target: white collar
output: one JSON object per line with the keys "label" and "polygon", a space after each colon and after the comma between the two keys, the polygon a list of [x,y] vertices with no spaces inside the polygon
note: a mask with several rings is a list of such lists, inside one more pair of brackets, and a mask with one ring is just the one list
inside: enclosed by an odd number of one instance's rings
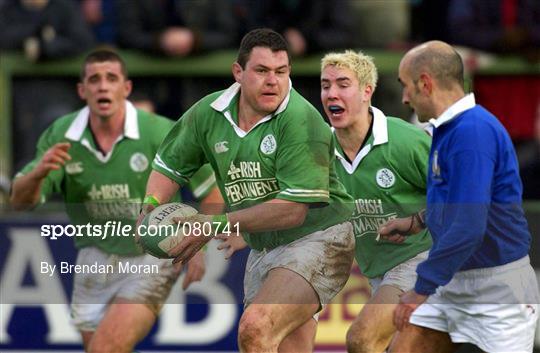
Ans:
{"label": "white collar", "polygon": [[[341,155],[337,148],[335,150],[335,154],[345,169],[349,174],[353,174],[356,169],[360,163],[370,151],[372,147],[378,145],[383,144],[388,142],[388,138],[387,119],[384,113],[380,110],[370,105],[370,110],[373,114],[373,127],[372,131],[373,137],[373,144],[365,144],[363,148],[359,151],[352,163],[353,164],[349,163],[347,159]],[[335,134],[335,130],[333,127],[332,130]]]}
{"label": "white collar", "polygon": [[234,98],[240,91],[241,86],[237,81],[228,88],[215,100],[209,105],[216,110],[223,113],[226,118],[231,124],[239,137],[243,137],[245,136],[258,125],[263,123],[269,120],[274,116],[279,114],[284,111],[287,107],[288,103],[290,99],[290,93],[292,89],[292,82],[289,78],[289,87],[287,95],[283,101],[278,107],[275,112],[264,117],[259,121],[247,132],[241,129],[236,123],[227,109]]}
{"label": "white collar", "polygon": [[376,145],[383,144],[388,142],[387,120],[385,115],[382,111],[375,107],[371,106],[370,109],[372,112],[374,117],[373,126],[373,131],[372,131],[374,139],[373,143],[374,147]]}
{"label": "white collar", "polygon": [[[65,134],[65,137],[73,141],[80,141],[85,129],[88,125],[89,117],[89,107],[85,106],[84,108],[80,110],[77,116],[71,124]],[[135,108],[130,101],[126,101],[126,117],[125,119],[123,136],[132,139],[139,139],[139,130],[137,118],[137,112]]]}
{"label": "white collar", "polygon": [[474,94],[470,93],[465,96],[453,104],[444,112],[436,119],[430,119],[429,122],[435,129],[446,123],[452,120],[460,114],[465,111],[474,108],[476,104]]}

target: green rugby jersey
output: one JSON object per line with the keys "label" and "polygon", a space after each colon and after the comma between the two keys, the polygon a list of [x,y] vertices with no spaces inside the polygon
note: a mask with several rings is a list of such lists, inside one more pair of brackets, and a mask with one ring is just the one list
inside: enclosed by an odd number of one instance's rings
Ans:
{"label": "green rugby jersey", "polygon": [[394,267],[431,247],[431,236],[427,230],[410,237],[402,244],[395,244],[382,240],[376,241],[378,227],[390,219],[398,217],[407,217],[425,207],[427,166],[431,140],[426,133],[403,120],[385,116],[378,108],[370,107],[374,119],[372,133],[352,163],[349,163],[336,137],[335,163],[338,177],[355,200],[355,208],[352,219],[356,243],[356,259],[363,274],[370,278],[381,276]]}
{"label": "green rugby jersey", "polygon": [[240,85],[236,83],[226,90],[214,93],[202,99],[183,115],[163,142],[153,163],[153,168],[181,184],[185,184],[197,169],[206,162],[210,163],[215,171],[217,183],[226,202],[231,210],[244,209],[275,198],[311,204],[304,224],[292,229],[245,234],[244,237],[251,248],[259,250],[289,243],[303,236],[348,220],[352,212],[352,199],[337,179],[333,162],[335,148],[330,129],[315,108],[290,86],[289,93],[275,112],[265,117],[247,132],[238,127],[238,104]]}
{"label": "green rugby jersey", "polygon": [[[68,215],[72,224],[103,224],[109,221],[115,221],[134,226],[140,210],[140,205],[145,195],[147,179],[152,169],[150,165],[160,144],[175,123],[170,120],[136,109],[130,102],[126,102],[126,116],[123,135],[114,145],[112,149],[107,155],[103,155],[96,146],[89,124],[89,111],[88,107],[60,118],[44,131],[39,140],[35,159],[25,166],[18,175],[27,174],[37,165],[45,152],[56,143],[68,142],[72,145],[68,151],[72,159],[59,170],[51,171],[43,182],[41,190],[41,202],[45,202],[52,193],[62,193]],[[88,246],[94,246],[108,253],[123,255],[133,255],[141,253],[134,241],[134,236],[109,236],[104,239],[90,236],[74,237],[76,246],[80,248]],[[204,197],[216,183],[210,166],[205,166],[192,180],[192,189],[196,197]]]}

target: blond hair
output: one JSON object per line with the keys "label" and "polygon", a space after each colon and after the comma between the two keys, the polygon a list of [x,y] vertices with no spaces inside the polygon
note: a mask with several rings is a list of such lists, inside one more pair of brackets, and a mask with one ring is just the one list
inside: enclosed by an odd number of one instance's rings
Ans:
{"label": "blond hair", "polygon": [[355,73],[360,85],[369,85],[375,90],[377,84],[378,76],[377,69],[371,56],[366,55],[361,52],[356,52],[352,50],[346,50],[345,52],[337,53],[334,52],[326,54],[321,61],[321,71],[327,66],[331,65],[337,68],[345,68],[349,69]]}

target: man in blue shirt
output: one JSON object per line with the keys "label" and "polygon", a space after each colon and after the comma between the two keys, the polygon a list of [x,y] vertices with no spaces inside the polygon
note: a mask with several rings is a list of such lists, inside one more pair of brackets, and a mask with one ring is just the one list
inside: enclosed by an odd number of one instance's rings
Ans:
{"label": "man in blue shirt", "polygon": [[496,117],[475,103],[474,94],[465,95],[463,88],[463,63],[456,51],[445,42],[431,41],[410,50],[400,62],[399,79],[403,87],[402,101],[413,108],[422,122],[429,122],[434,128],[432,147],[430,152],[427,187],[427,206],[425,217],[421,214],[391,221],[379,229],[380,235],[387,240],[401,242],[408,234],[414,234],[427,224],[433,238],[433,246],[427,259],[416,268],[418,276],[414,290],[404,293],[394,314],[394,323],[399,331],[391,348],[391,352],[454,352],[464,342],[472,343],[487,352],[532,352],[538,311],[539,295],[535,274],[529,262],[530,235],[521,205],[522,188],[514,148],[507,133]]}

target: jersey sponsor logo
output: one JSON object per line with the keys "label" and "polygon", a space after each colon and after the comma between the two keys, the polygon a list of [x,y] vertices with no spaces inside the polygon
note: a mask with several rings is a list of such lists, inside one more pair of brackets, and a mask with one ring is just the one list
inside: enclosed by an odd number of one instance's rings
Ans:
{"label": "jersey sponsor logo", "polygon": [[218,142],[214,145],[215,151],[218,154],[226,152],[229,150],[228,145],[227,147],[228,141],[220,141],[222,142]]}
{"label": "jersey sponsor logo", "polygon": [[85,207],[90,217],[94,219],[102,219],[121,218],[136,219],[140,206],[140,199],[130,199],[129,184],[105,184],[98,187],[93,183],[88,195],[90,201],[85,202]]}
{"label": "jersey sponsor logo", "polygon": [[71,175],[75,174],[79,174],[83,172],[82,162],[74,162],[66,164],[65,169],[66,173]]}
{"label": "jersey sponsor logo", "polygon": [[118,200],[129,199],[130,195],[129,188],[129,184],[107,184],[101,185],[99,188],[93,183],[91,189],[88,193],[88,195],[92,201],[99,200]]}
{"label": "jersey sponsor logo", "polygon": [[260,147],[261,152],[267,155],[271,154],[275,151],[277,147],[277,143],[274,136],[271,134],[265,136],[261,142]]}
{"label": "jersey sponsor logo", "polygon": [[393,172],[387,168],[381,168],[383,169],[379,169],[376,173],[376,181],[379,186],[383,188],[388,188],[392,187],[395,183],[395,176]]}
{"label": "jersey sponsor logo", "polygon": [[380,214],[384,214],[384,211],[381,199],[356,199],[355,202],[355,207],[356,213],[365,215]]}
{"label": "jersey sponsor logo", "polygon": [[236,165],[232,161],[227,174],[231,181],[225,183],[225,189],[227,197],[233,206],[242,202],[245,200],[255,200],[263,198],[269,195],[274,194],[279,192],[279,186],[276,178],[263,178],[262,175],[260,162],[242,161]]}
{"label": "jersey sponsor logo", "polygon": [[136,198],[137,199],[109,200],[98,200],[85,202],[85,207],[89,217],[95,220],[125,219],[136,220],[140,212],[140,199]]}
{"label": "jersey sponsor logo", "polygon": [[247,162],[245,161],[239,162],[240,167],[238,168],[232,160],[230,167],[227,173],[231,179],[231,180],[235,180],[241,178],[261,178],[262,176],[261,171],[261,167],[260,162]]}
{"label": "jersey sponsor logo", "polygon": [[357,199],[355,202],[355,211],[351,221],[353,225],[353,230],[356,237],[359,238],[369,234],[377,235],[378,228],[390,220],[396,218],[397,214],[393,212],[385,213],[381,199]]}
{"label": "jersey sponsor logo", "polygon": [[148,159],[143,153],[137,152],[131,156],[130,161],[130,166],[133,171],[137,172],[141,172],[145,171],[148,167],[149,163]]}

